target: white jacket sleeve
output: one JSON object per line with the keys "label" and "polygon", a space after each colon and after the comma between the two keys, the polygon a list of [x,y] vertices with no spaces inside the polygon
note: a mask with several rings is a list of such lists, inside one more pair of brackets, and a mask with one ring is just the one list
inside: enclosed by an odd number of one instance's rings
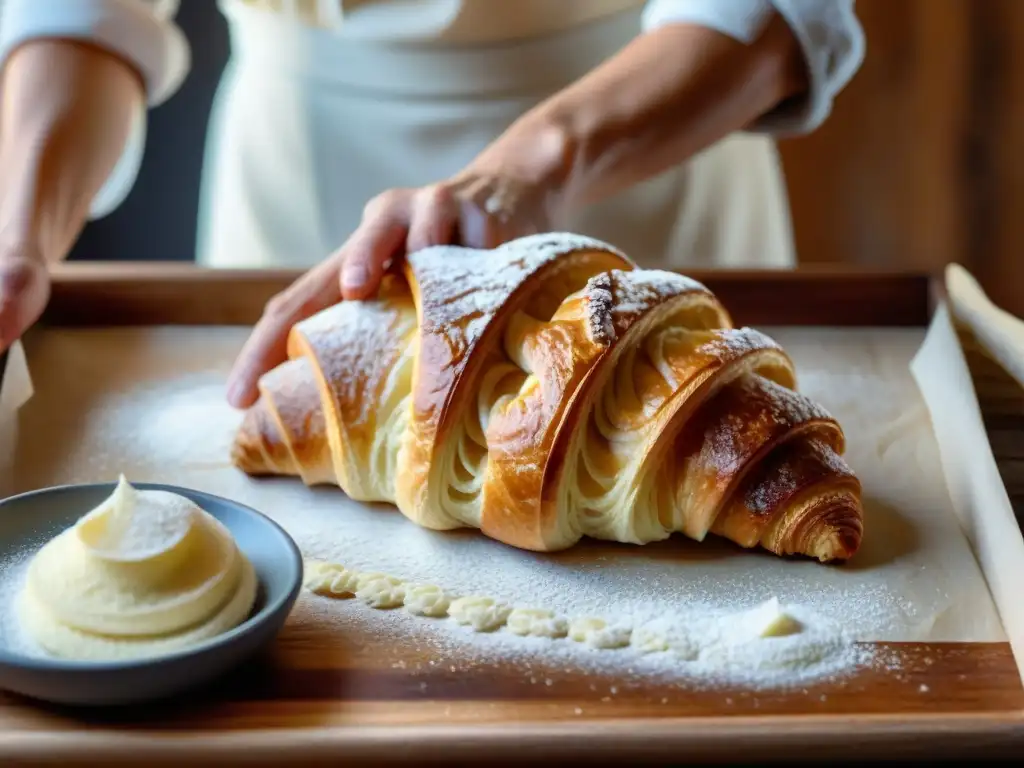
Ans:
{"label": "white jacket sleeve", "polygon": [[714,29],[745,43],[752,42],[775,11],[790,25],[803,50],[809,72],[810,90],[804,98],[783,105],[762,117],[750,130],[778,135],[809,133],[821,125],[831,112],[833,101],[861,66],[865,53],[865,37],[854,10],[854,0],[649,0],[644,10],[643,25],[646,32],[673,22],[695,23]]}
{"label": "white jacket sleeve", "polygon": [[123,155],[92,203],[90,217],[94,219],[110,213],[122,203],[134,185],[141,162],[145,144],[147,108],[161,104],[176,92],[190,69],[190,49],[184,34],[173,21],[180,0],[0,0],[0,68],[17,47],[32,40],[55,38],[87,41],[120,56],[142,75],[146,91],[146,104],[139,105]]}

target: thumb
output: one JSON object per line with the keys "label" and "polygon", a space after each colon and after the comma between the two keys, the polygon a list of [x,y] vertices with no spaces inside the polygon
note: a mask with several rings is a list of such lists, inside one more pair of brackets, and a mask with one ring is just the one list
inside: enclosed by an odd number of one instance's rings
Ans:
{"label": "thumb", "polygon": [[6,350],[26,332],[39,318],[44,310],[50,294],[49,276],[42,260],[31,255],[17,253],[0,259],[0,350]]}

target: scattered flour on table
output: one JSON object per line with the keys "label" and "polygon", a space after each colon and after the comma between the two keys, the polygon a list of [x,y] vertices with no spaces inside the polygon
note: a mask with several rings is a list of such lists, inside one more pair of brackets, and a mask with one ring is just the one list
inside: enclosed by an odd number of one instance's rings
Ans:
{"label": "scattered flour on table", "polygon": [[[500,642],[496,646],[512,657],[528,649],[565,653],[565,643],[556,642],[562,638],[591,650],[608,651],[630,648],[635,654],[661,654],[647,665],[661,672],[671,672],[678,676],[755,686],[801,683],[848,672],[874,661],[871,649],[855,645],[841,626],[827,621],[800,606],[783,606],[774,598],[752,609],[735,612],[701,610],[690,607],[636,626],[615,617],[578,616],[570,620],[547,609],[516,607],[480,594],[453,598],[447,611],[431,614],[438,618],[446,615],[458,625],[471,627],[477,633],[507,632],[518,638],[544,638],[550,642],[528,645]],[[362,582],[355,571],[336,563],[307,561],[305,587],[311,594],[341,598],[352,597],[351,592],[323,588],[341,573]],[[372,574],[370,580],[387,579],[401,589],[400,577]],[[418,599],[409,604],[409,614],[423,616]],[[403,603],[397,600],[384,604],[368,604],[378,608],[394,608]],[[433,592],[443,592],[437,585],[428,585]]]}
{"label": "scattered flour on table", "polygon": [[[552,685],[562,673],[593,675],[595,682],[611,679],[620,686],[641,689],[650,684],[675,686],[683,690],[731,689],[762,690],[791,690],[825,682],[839,682],[866,668],[897,671],[893,654],[853,643],[832,624],[808,625],[805,635],[765,639],[703,635],[708,651],[686,658],[672,651],[644,652],[632,647],[600,649],[565,638],[518,634],[505,628],[479,630],[448,619],[425,619],[400,611],[376,611],[354,600],[337,600],[306,594],[300,599],[307,623],[335,627],[340,636],[357,629],[359,636],[376,645],[413,647],[417,658],[429,657],[428,663],[399,661],[391,666],[416,671],[440,667],[455,674],[512,662],[529,683]],[[696,610],[691,612],[694,634],[701,637],[701,626],[717,623],[709,614]],[[793,609],[806,620],[814,619],[808,612]]]}

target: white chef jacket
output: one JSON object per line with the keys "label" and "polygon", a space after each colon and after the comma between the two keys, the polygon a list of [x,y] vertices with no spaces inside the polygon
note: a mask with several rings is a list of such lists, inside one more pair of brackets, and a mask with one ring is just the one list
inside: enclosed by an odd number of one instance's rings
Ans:
{"label": "white chef jacket", "polygon": [[[617,20],[632,11],[639,15],[639,32],[678,22],[701,23],[747,43],[774,10],[787,19],[806,55],[811,86],[807,97],[763,117],[748,133],[756,142],[736,142],[722,158],[710,151],[685,184],[664,176],[654,197],[649,187],[631,202],[627,195],[593,211],[589,221],[627,230],[646,211],[686,204],[657,240],[636,240],[632,247],[644,250],[699,250],[697,234],[678,239],[681,220],[709,219],[706,208],[721,201],[711,192],[702,209],[691,192],[679,199],[681,188],[700,181],[699,195],[718,186],[725,197],[744,198],[740,227],[750,231],[744,243],[735,239],[736,222],[722,217],[708,250],[751,253],[774,236],[780,253],[791,249],[784,189],[771,141],[776,136],[811,132],[828,117],[834,99],[860,66],[866,44],[850,0],[379,0],[219,0],[232,32],[233,57],[250,48],[249,62],[260,61],[261,79],[227,74],[212,117],[210,144],[220,154],[206,156],[210,170],[204,173],[205,222],[200,227],[210,241],[208,263],[231,266],[313,263],[342,241],[358,220],[357,202],[386,186],[411,186],[436,179],[428,175],[352,174],[341,192],[332,192],[329,178],[286,178],[295,164],[270,160],[260,182],[260,158],[273,154],[274,132],[297,127],[268,106],[254,112],[253,102],[275,77],[270,68],[294,74],[292,62],[311,58],[311,51],[324,50],[332,60],[294,76],[307,80],[303,89],[279,93],[282,102],[300,111],[316,100],[319,76],[355,74],[341,87],[382,90],[420,75],[424,94],[447,78],[482,79],[484,70],[505,72],[495,81],[476,86],[498,93],[516,83],[499,82],[502,77],[527,76],[543,80],[544,68],[522,64],[595,48],[596,61],[579,60],[589,67],[618,48],[603,38],[624,34]],[[0,0],[0,64],[15,47],[29,40],[56,37],[90,41],[120,55],[142,74],[150,109],[174,95],[190,69],[190,45],[174,21],[180,0]],[[135,180],[145,144],[146,106],[141,106],[123,156],[91,206],[93,219],[111,212],[124,200]],[[314,105],[325,144],[314,151],[305,176],[315,176],[324,164],[316,153],[334,155],[355,115],[370,115],[368,103],[348,103],[335,91],[328,107]],[[487,143],[481,135],[447,152],[432,146],[419,148],[404,134],[391,149],[380,139],[381,162],[408,148],[403,167],[414,168],[424,153],[435,154],[439,163],[457,163],[435,178],[451,175]],[[294,210],[281,212],[280,236],[270,222],[275,204],[256,200],[282,189],[310,190],[307,201],[296,193]],[[505,104],[485,130],[497,131],[532,104],[528,98],[520,105]],[[365,147],[338,155],[334,176],[343,175],[367,156]],[[722,175],[756,174],[763,167],[763,189],[721,183]],[[242,157],[236,147],[256,142],[240,123],[263,123],[259,148]],[[534,103],[568,82],[537,84]],[[472,56],[511,57],[502,70]],[[710,255],[711,263],[749,263],[751,258]],[[592,232],[629,247],[613,230]],[[472,119],[473,106],[464,115],[450,116],[456,126]],[[429,59],[432,52],[456,52],[457,57]],[[792,256],[784,254],[766,260],[783,266]],[[222,254],[258,254],[236,262]],[[368,53],[387,50],[387,58],[368,59]],[[325,210],[348,210],[338,221]],[[589,225],[584,218],[576,229],[586,231]],[[413,119],[393,114],[388,119]]]}

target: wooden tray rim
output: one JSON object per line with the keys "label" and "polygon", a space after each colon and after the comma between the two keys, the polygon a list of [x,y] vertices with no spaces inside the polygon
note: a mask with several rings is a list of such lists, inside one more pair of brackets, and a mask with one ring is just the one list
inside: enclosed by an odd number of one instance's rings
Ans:
{"label": "wooden tray rim", "polygon": [[361,726],[260,729],[186,735],[135,729],[118,731],[115,743],[108,730],[62,731],[41,730],[0,735],[0,761],[39,758],[61,762],[117,760],[129,749],[135,762],[162,759],[237,760],[240,751],[259,750],[260,762],[354,759],[415,762],[421,754],[443,755],[446,763],[461,760],[495,762],[497,755],[514,754],[517,762],[526,759],[554,761],[622,757],[632,759],[763,758],[767,756],[862,759],[917,755],[952,757],[1008,755],[1018,756],[1024,741],[1024,712],[1016,713],[941,714],[791,715],[659,718],[570,722],[465,725]]}
{"label": "wooden tray rim", "polygon": [[[258,319],[270,297],[288,287],[303,271],[292,269],[214,269],[186,263],[76,262],[54,266],[52,273],[52,296],[42,324],[55,326],[122,325],[250,325]],[[794,269],[687,270],[683,273],[702,282],[715,292],[741,325],[925,326],[930,320],[942,275],[928,271],[853,267],[838,265],[809,265]]]}

